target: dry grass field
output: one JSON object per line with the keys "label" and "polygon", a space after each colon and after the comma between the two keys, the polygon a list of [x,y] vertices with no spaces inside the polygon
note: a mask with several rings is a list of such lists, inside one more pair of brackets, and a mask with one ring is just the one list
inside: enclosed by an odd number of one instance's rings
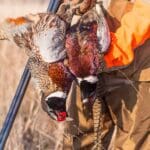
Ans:
{"label": "dry grass field", "polygon": [[[58,149],[54,143],[55,139],[57,139],[58,134],[54,132],[56,127],[56,126],[43,111],[41,107],[37,91],[34,86],[33,82],[31,80],[20,109],[8,140],[6,144],[5,150],[49,150]],[[10,105],[12,99],[23,71],[25,65],[27,61],[27,57],[24,52],[24,50],[19,48],[12,43],[7,41],[0,41],[0,127],[1,129],[6,114]],[[1,0],[0,5],[0,21],[7,17],[14,17],[24,15],[30,13],[42,12],[46,10],[49,0]]]}

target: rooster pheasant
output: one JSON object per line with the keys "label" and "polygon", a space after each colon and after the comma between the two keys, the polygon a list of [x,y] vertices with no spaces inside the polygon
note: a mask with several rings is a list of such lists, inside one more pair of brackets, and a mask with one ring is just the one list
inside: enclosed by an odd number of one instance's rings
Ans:
{"label": "rooster pheasant", "polygon": [[102,66],[100,62],[101,60],[100,56],[107,51],[108,48],[110,43],[110,38],[108,26],[103,14],[100,4],[96,4],[94,8],[90,10],[82,16],[77,24],[71,27],[67,35],[66,42],[67,53],[68,57],[69,67],[70,70],[76,78],[81,90],[81,92],[83,103],[86,103],[90,101],[92,104],[95,97],[96,88],[97,82],[98,81],[97,74],[99,73],[99,69],[103,67]]}
{"label": "rooster pheasant", "polygon": [[7,19],[2,23],[0,25],[0,40],[9,40],[13,41],[20,47],[25,48],[26,52],[29,57],[29,61],[28,66],[31,72],[32,77],[35,79],[37,85],[40,89],[42,94],[42,105],[45,111],[47,111],[50,116],[54,119],[60,121],[65,120],[67,115],[66,110],[66,100],[71,84],[73,77],[64,63],[64,59],[66,58],[65,41],[65,37],[67,28],[68,28],[71,21],[73,15],[73,11],[68,5],[62,4],[60,8],[56,14],[50,13],[40,13],[33,15],[28,15],[24,17],[20,17],[15,19],[11,18]]}

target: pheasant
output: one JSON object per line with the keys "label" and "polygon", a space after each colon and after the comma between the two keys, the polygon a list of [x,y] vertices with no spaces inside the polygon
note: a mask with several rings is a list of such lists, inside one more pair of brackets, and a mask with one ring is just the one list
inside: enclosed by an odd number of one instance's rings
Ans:
{"label": "pheasant", "polygon": [[41,13],[28,15],[24,17],[20,17],[15,19],[11,18],[6,19],[3,23],[0,24],[0,40],[8,40],[13,41],[20,47],[25,48],[26,52],[29,57],[29,61],[28,66],[31,72],[32,77],[35,79],[37,85],[40,89],[42,94],[41,100],[43,108],[54,120],[62,121],[66,119],[67,115],[66,110],[66,100],[73,78],[72,74],[70,73],[68,69],[65,65],[64,61],[66,57],[65,42],[66,31],[71,21],[73,15],[73,11],[68,5],[62,4],[62,5],[56,14],[50,13]]}
{"label": "pheasant", "polygon": [[69,68],[72,73],[76,78],[81,90],[81,94],[83,103],[87,103],[88,102],[93,103],[95,98],[96,88],[97,82],[98,80],[97,76],[99,72],[99,69],[102,68],[101,61],[101,57],[107,50],[109,46],[110,42],[110,38],[108,26],[101,9],[100,3],[95,5],[97,6],[90,10],[82,16],[77,24],[71,27],[67,34],[66,42],[66,46],[68,58]]}

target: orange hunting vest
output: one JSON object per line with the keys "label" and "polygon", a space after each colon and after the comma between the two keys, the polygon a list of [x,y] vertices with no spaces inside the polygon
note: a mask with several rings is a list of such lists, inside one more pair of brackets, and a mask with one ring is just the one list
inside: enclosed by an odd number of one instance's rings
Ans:
{"label": "orange hunting vest", "polygon": [[136,0],[135,5],[134,3],[133,9],[124,15],[121,20],[121,24],[119,28],[114,32],[111,32],[111,37],[112,41],[110,47],[108,51],[105,55],[104,58],[106,65],[107,68],[110,69],[116,67],[120,67],[129,65],[133,60],[134,58],[134,52],[133,50],[137,47],[143,44],[146,40],[150,38],[150,3],[147,2],[147,3],[141,0]]}

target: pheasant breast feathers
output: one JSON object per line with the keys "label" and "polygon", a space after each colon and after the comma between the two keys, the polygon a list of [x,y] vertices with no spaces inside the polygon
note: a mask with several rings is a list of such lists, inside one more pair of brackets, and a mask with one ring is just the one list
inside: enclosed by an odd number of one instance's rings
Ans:
{"label": "pheasant breast feathers", "polygon": [[96,74],[99,63],[98,55],[97,42],[97,38],[96,34],[97,28],[97,24],[94,22],[85,25],[79,24],[77,30],[73,31],[72,30],[68,33],[66,41],[66,45],[69,63],[69,68],[75,76],[79,77],[83,77],[82,78],[92,74]]}
{"label": "pheasant breast feathers", "polygon": [[50,64],[48,74],[49,72],[49,75],[53,83],[55,83],[57,86],[58,87],[62,89],[62,91],[67,91],[68,93],[73,79],[73,77],[66,66],[62,63],[64,62],[57,62],[59,63]]}

